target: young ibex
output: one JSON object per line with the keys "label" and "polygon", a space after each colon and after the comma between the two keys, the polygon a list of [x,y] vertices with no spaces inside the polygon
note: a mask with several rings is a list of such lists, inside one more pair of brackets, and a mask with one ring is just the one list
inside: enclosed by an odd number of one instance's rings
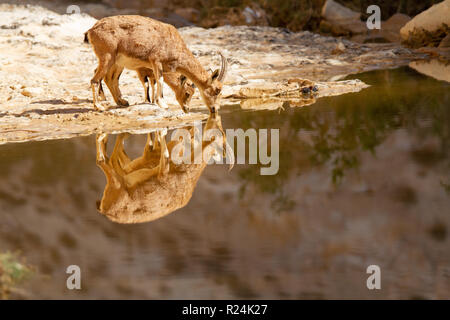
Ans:
{"label": "young ibex", "polygon": [[[177,152],[176,146],[181,142],[173,141],[166,143],[165,136],[162,132],[156,132],[154,142],[149,133],[142,157],[131,160],[124,151],[123,142],[127,134],[121,134],[117,136],[114,148],[110,157],[106,157],[107,134],[97,135],[97,164],[105,174],[107,181],[102,198],[98,206],[98,210],[112,221],[120,223],[139,223],[151,221],[164,216],[184,206],[189,202],[197,182],[211,157],[213,157],[216,151],[213,144],[226,142],[205,139],[209,129],[217,129],[223,133],[220,117],[215,113],[210,116],[205,125],[201,143],[194,143],[194,127],[189,128],[191,135],[191,163],[176,164],[172,161],[174,152]],[[198,153],[202,153],[201,163],[195,163],[194,155]]]}
{"label": "young ibex", "polygon": [[[195,85],[183,75],[179,76],[178,74],[174,73],[163,73],[164,80],[174,92],[177,100],[181,107],[184,112],[188,112],[187,107],[195,92]],[[141,82],[144,88],[144,92],[145,102],[155,103],[155,88],[156,80],[154,77],[153,70],[145,68],[141,68],[136,71]],[[99,100],[106,100],[102,84],[102,80],[100,80],[98,90]],[[121,74],[119,74],[113,76],[118,78],[113,80],[112,82],[119,80]],[[151,100],[149,90],[151,84],[152,91]]]}
{"label": "young ibex", "polygon": [[198,87],[202,97],[210,112],[214,112],[219,108],[218,99],[222,89],[222,83],[226,74],[227,64],[225,57],[221,54],[221,69],[210,74],[205,70],[187,47],[182,38],[174,26],[145,17],[139,16],[114,16],[101,19],[87,32],[87,37],[92,46],[99,60],[99,65],[91,81],[91,88],[93,93],[94,107],[97,108],[98,97],[97,88],[101,79],[105,79],[116,102],[121,105],[128,104],[122,97],[114,76],[115,72],[122,72],[123,68],[135,70],[142,68],[152,69],[156,82],[156,103],[161,107],[168,107],[162,97],[163,72],[177,72],[187,77]]}

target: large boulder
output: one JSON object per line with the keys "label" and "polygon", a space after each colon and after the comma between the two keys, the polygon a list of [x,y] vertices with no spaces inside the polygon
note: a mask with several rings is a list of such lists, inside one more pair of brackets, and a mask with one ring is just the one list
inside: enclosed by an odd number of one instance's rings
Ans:
{"label": "large boulder", "polygon": [[411,20],[412,19],[408,16],[400,13],[396,13],[387,20],[381,23],[381,29],[380,31],[382,35],[382,37],[390,42],[400,42],[401,40],[400,34],[399,32],[403,26]]}
{"label": "large boulder", "polygon": [[320,27],[321,31],[326,32],[330,32],[335,35],[352,35],[359,34],[367,32],[367,28],[364,22],[360,21],[360,13],[352,10],[338,3],[333,0],[327,0],[323,6],[321,14],[324,19],[321,22]]}
{"label": "large boulder", "polygon": [[449,34],[450,20],[450,0],[446,0],[442,2],[434,5],[416,16],[410,21],[400,30],[400,34],[403,43],[413,47],[434,46],[438,46],[441,41]]}

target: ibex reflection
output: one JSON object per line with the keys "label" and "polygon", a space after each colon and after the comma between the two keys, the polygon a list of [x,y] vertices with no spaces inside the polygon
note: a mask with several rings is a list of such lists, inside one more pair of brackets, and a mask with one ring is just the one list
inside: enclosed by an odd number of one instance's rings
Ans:
{"label": "ibex reflection", "polygon": [[[173,159],[178,159],[187,151],[180,147],[186,142],[176,141],[166,142],[165,137],[166,132],[162,130],[153,133],[154,137],[149,132],[142,156],[132,161],[124,151],[123,143],[127,134],[118,135],[110,159],[106,156],[107,134],[97,135],[97,164],[105,174],[107,182],[98,210],[112,221],[120,223],[139,223],[151,221],[164,216],[184,206],[189,202],[198,180],[210,159],[217,155],[217,149],[223,150],[227,145],[219,114],[212,114],[208,119],[203,131],[202,143],[195,143],[195,126],[188,127],[189,132],[191,149],[189,154],[191,161],[183,161],[188,163],[175,163]],[[204,136],[212,131],[219,131],[222,135],[222,141]],[[202,155],[201,161],[194,161],[194,155],[199,154],[200,151]]]}

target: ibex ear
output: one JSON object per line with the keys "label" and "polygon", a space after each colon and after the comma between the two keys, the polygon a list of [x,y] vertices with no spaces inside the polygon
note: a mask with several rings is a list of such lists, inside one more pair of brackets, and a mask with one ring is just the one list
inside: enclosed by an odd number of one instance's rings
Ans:
{"label": "ibex ear", "polygon": [[213,81],[214,80],[217,79],[218,75],[219,77],[220,70],[218,69],[213,72],[211,77]]}
{"label": "ibex ear", "polygon": [[181,86],[183,86],[184,85],[187,79],[187,77],[183,75],[180,76]]}

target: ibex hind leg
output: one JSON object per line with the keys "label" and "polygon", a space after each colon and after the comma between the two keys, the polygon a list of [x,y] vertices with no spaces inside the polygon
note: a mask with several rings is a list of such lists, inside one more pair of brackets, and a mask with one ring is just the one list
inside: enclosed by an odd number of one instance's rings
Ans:
{"label": "ibex hind leg", "polygon": [[[100,80],[99,83],[98,87],[98,91],[99,101],[105,101],[106,99],[103,88],[102,84],[102,80]],[[97,71],[97,67],[94,71],[95,74]]]}
{"label": "ibex hind leg", "polygon": [[[99,81],[98,91],[99,101],[106,101],[106,99],[103,88],[102,84],[102,80]],[[95,69],[94,73],[98,72],[97,71],[97,69]]]}
{"label": "ibex hind leg", "polygon": [[93,96],[93,105],[96,110],[99,110],[104,109],[100,106],[99,102],[98,91],[100,82],[106,75],[108,71],[112,66],[114,63],[113,59],[111,55],[112,54],[106,54],[99,58],[99,64],[95,72],[94,76],[91,80],[91,88]]}
{"label": "ibex hind leg", "polygon": [[97,134],[96,139],[96,161],[97,165],[101,168],[104,173],[105,174],[108,181],[111,181],[115,175],[113,167],[110,165],[108,157],[106,155],[106,147],[108,138],[107,134],[101,133],[103,134]]}

